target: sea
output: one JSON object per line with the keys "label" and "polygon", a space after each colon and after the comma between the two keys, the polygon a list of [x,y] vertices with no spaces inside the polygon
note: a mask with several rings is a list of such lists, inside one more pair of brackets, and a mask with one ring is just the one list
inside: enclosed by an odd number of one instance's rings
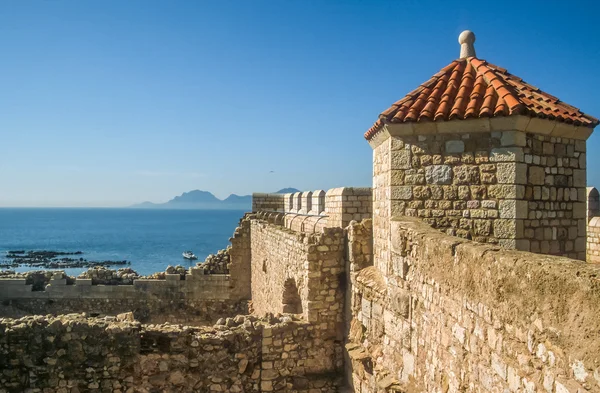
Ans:
{"label": "sea", "polygon": [[[110,268],[130,267],[142,275],[164,271],[168,265],[191,267],[204,260],[208,255],[226,247],[237,225],[245,212],[240,210],[177,210],[155,209],[101,208],[0,208],[0,262],[6,262],[7,251],[12,250],[38,251],[45,250],[69,252],[81,251],[84,255],[68,256],[75,258],[81,257],[90,261],[119,260],[126,260],[130,262],[130,266],[115,266]],[[198,256],[198,261],[189,261],[182,258],[182,251],[191,250]],[[88,268],[69,268],[64,270],[67,274],[77,276]],[[9,269],[22,272],[41,268],[20,267]]]}

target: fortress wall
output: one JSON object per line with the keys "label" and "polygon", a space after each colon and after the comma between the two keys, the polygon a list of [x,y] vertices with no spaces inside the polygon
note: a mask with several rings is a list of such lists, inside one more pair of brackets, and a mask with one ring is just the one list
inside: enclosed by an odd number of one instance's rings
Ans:
{"label": "fortress wall", "polygon": [[284,204],[285,198],[284,199],[285,194],[265,193],[252,193],[252,212],[264,211],[275,212],[284,212],[286,208]]}
{"label": "fortress wall", "polygon": [[391,154],[401,147],[395,138],[388,138],[373,149],[373,231],[374,253],[374,265],[378,266],[386,264],[390,257],[389,248],[390,234],[389,230],[392,211],[397,205],[392,199],[392,179],[405,176],[401,171],[391,169]]}
{"label": "fortress wall", "polygon": [[73,393],[87,391],[133,392],[209,392],[292,391],[306,393],[336,393],[340,375],[333,372],[330,360],[333,355],[320,345],[321,339],[316,337],[312,326],[305,322],[293,321],[288,317],[281,321],[258,321],[252,317],[237,317],[220,326],[197,328],[168,325],[141,325],[136,321],[118,321],[114,319],[85,318],[73,314],[56,318],[30,317],[17,320],[0,319],[0,392],[42,391],[46,393]]}
{"label": "fortress wall", "polygon": [[253,213],[263,213],[263,218],[278,217],[276,213],[284,213],[281,224],[294,231],[310,233],[320,232],[327,227],[346,227],[352,219],[358,221],[372,217],[372,193],[370,188],[360,188],[344,187],[331,189],[326,192],[322,190],[300,192],[291,194],[263,194],[257,193],[253,194]]}
{"label": "fortress wall", "polygon": [[252,221],[251,237],[252,263],[251,271],[252,289],[252,307],[255,314],[262,315],[266,313],[290,312],[293,304],[297,314],[302,314],[308,322],[323,323],[332,331],[336,331],[336,325],[342,321],[342,311],[340,305],[343,298],[343,290],[340,286],[340,278],[343,274],[344,258],[343,250],[344,244],[343,230],[339,228],[328,228],[318,234],[309,234],[293,231],[281,226],[272,224],[266,221],[257,219]]}
{"label": "fortress wall", "polygon": [[355,391],[366,393],[383,391],[416,391],[541,392],[564,393],[600,392],[600,335],[597,324],[600,313],[600,268],[570,259],[502,249],[496,246],[477,243],[448,236],[415,219],[403,217],[392,221],[390,262],[380,270],[375,267],[366,267],[353,275],[352,323],[347,347],[350,358]]}
{"label": "fortress wall", "polygon": [[587,238],[587,261],[591,263],[600,263],[600,217],[595,217],[590,220],[588,225]]}
{"label": "fortress wall", "polygon": [[252,247],[252,288],[251,307],[254,314],[259,315],[284,312],[302,315],[303,319],[314,326],[315,332],[322,340],[321,346],[334,356],[330,358],[336,370],[341,371],[343,364],[342,344],[344,331],[343,306],[345,293],[344,252],[344,231],[340,228],[325,228],[322,233],[312,234],[292,231],[282,226],[269,223],[268,221],[256,219],[252,221],[251,239]]}
{"label": "fortress wall", "polygon": [[37,314],[92,313],[103,315],[112,315],[132,311],[139,320],[146,322],[160,323],[164,322],[204,324],[213,323],[219,318],[248,312],[246,302],[232,295],[229,275],[203,275],[199,269],[192,269],[192,274],[187,275],[185,280],[181,280],[179,274],[168,274],[166,280],[135,280],[133,285],[91,285],[91,279],[76,279],[75,285],[66,285],[66,279],[52,279],[43,291],[32,291],[31,285],[26,285],[24,279],[0,279],[0,317],[19,317],[24,315]]}
{"label": "fortress wall", "polygon": [[251,294],[250,267],[251,260],[250,225],[253,215],[247,214],[241,220],[233,235],[229,240],[231,244],[229,251],[230,259],[229,269],[230,277],[230,283],[229,287],[230,295],[233,299],[250,299]]}
{"label": "fortress wall", "polygon": [[371,188],[358,188],[342,187],[328,190],[325,197],[325,213],[328,217],[328,226],[345,228],[351,220],[359,221],[371,218],[372,214],[372,193]]}

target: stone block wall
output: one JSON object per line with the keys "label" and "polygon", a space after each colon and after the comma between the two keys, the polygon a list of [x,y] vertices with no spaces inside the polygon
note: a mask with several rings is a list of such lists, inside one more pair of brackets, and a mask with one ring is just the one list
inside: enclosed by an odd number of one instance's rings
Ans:
{"label": "stone block wall", "polygon": [[351,188],[346,187],[342,188],[337,188],[328,190],[325,196],[325,213],[328,217],[328,226],[344,228],[353,220],[358,221],[365,219],[370,219],[372,215],[372,192],[370,188]]}
{"label": "stone block wall", "polygon": [[[522,242],[516,248],[522,250],[546,254],[567,256],[576,259],[585,260],[586,240],[586,142],[582,140],[527,134],[525,147],[523,147],[524,161],[527,171],[526,185],[524,191],[524,198],[528,207],[516,208],[515,212],[517,220],[527,214],[523,222],[523,232],[521,237],[521,229],[519,219],[515,230],[517,242]],[[517,175],[522,172],[517,167]],[[515,154],[519,155],[518,149]]]}
{"label": "stone block wall", "polygon": [[285,212],[285,204],[284,194],[266,193],[252,193],[252,212],[264,211],[273,212]]}
{"label": "stone block wall", "polygon": [[[390,221],[393,211],[396,214],[404,214],[403,203],[398,204],[391,200],[392,194],[392,179],[396,183],[400,183],[399,177],[404,182],[405,173],[398,169],[392,170],[391,155],[398,157],[394,152],[404,148],[404,143],[395,138],[388,138],[373,149],[373,208],[373,224],[374,262],[375,266],[385,265],[390,257],[389,249],[390,235]],[[398,207],[402,210],[397,211]]]}
{"label": "stone block wall", "polygon": [[587,240],[587,261],[593,263],[600,263],[600,217],[595,217],[590,220],[588,225]]}
{"label": "stone block wall", "polygon": [[449,234],[487,243],[499,244],[507,248],[585,259],[585,195],[586,153],[585,141],[514,131],[470,132],[391,136],[382,141],[371,141],[374,148],[374,217],[375,239],[384,247],[376,247],[376,261],[389,258],[385,245],[389,240],[387,220],[390,215],[402,215],[418,217],[432,226]]}
{"label": "stone block wall", "polygon": [[381,270],[373,266],[364,268],[352,274],[352,324],[347,345],[354,391],[364,393],[403,391],[470,392],[540,392],[565,393],[600,392],[600,334],[597,328],[597,317],[600,313],[600,295],[598,279],[600,268],[570,259],[502,249],[496,246],[477,243],[445,235],[415,218],[392,219],[391,259]]}
{"label": "stone block wall", "polygon": [[55,393],[98,392],[264,392],[333,393],[338,391],[340,375],[331,369],[332,354],[321,345],[321,339],[314,334],[314,326],[285,316],[281,319],[259,320],[253,317],[238,317],[226,320],[226,325],[198,328],[169,325],[141,325],[136,321],[123,321],[112,318],[84,318],[78,315],[68,315],[55,318],[36,316],[16,320],[0,319],[0,392],[34,392]]}

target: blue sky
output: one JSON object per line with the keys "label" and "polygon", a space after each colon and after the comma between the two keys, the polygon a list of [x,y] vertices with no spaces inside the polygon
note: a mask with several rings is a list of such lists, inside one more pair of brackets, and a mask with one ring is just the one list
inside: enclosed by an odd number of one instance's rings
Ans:
{"label": "blue sky", "polygon": [[[503,67],[531,83],[594,116],[600,116],[600,34],[595,26],[600,7],[595,1],[580,2],[520,1],[518,7],[506,3],[426,1],[228,1],[76,0],[18,1],[0,0],[0,206],[121,206],[146,200],[161,202],[193,188],[211,191],[219,197],[290,187],[305,189],[371,185],[372,151],[362,136],[380,113],[459,55],[458,34],[468,28],[477,34],[477,56]],[[600,130],[588,140],[588,183],[600,186],[600,146]]]}

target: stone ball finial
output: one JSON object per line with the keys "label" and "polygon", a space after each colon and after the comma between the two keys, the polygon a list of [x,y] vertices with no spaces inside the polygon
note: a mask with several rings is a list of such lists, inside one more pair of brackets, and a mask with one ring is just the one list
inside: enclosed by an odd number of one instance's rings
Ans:
{"label": "stone ball finial", "polygon": [[476,39],[475,34],[469,30],[465,30],[458,36],[458,41],[461,45],[460,58],[476,57],[476,51],[475,53],[474,43]]}

